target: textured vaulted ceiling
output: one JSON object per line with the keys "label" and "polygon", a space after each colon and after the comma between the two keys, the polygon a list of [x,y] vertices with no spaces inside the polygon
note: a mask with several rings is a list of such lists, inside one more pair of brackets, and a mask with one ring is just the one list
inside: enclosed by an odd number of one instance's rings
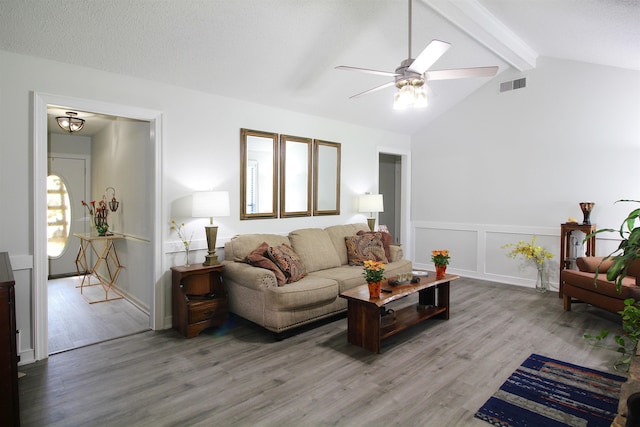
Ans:
{"label": "textured vaulted ceiling", "polygon": [[[140,0],[0,0],[0,49],[158,81],[197,90],[367,126],[411,134],[485,84],[498,84],[500,77],[431,82],[435,94],[426,110],[396,112],[391,108],[394,89],[390,88],[350,101],[349,96],[388,81],[385,77],[334,70],[338,64],[393,71],[407,55],[407,0]],[[640,0],[413,0],[413,56],[417,56],[432,38],[448,41],[453,45],[431,69],[499,65],[501,72],[512,65],[525,72],[535,66],[535,57],[541,55],[640,70]]]}

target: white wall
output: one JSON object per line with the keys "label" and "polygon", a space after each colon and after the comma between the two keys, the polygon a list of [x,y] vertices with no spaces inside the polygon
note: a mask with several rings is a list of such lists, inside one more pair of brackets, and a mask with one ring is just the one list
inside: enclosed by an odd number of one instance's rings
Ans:
{"label": "white wall", "polygon": [[[555,263],[551,263],[551,280],[557,285],[559,242],[559,225],[571,217],[583,219],[578,203],[582,201],[597,202],[590,219],[600,228],[617,228],[624,217],[635,205],[613,203],[619,199],[640,199],[640,170],[637,166],[640,155],[640,72],[547,58],[539,58],[537,68],[524,74],[527,78],[527,88],[498,94],[498,82],[491,82],[412,138],[413,173],[412,216],[416,262],[430,266],[430,250],[442,247],[452,250],[451,270],[468,276],[533,286],[535,277],[535,268],[521,268],[521,263],[507,258],[500,245],[538,235],[541,244],[556,254]],[[599,238],[596,251],[602,255],[615,248],[615,242]],[[500,81],[518,78],[521,74],[508,70],[500,76]]]}
{"label": "white wall", "polygon": [[[0,146],[0,190],[5,201],[0,212],[0,251],[8,251],[16,271],[18,326],[23,332],[19,350],[25,363],[33,359],[31,311],[33,254],[33,141],[32,94],[36,92],[147,109],[162,112],[163,133],[162,137],[163,183],[161,222],[165,224],[163,235],[152,237],[162,239],[166,253],[163,262],[163,271],[184,261],[182,254],[173,253],[178,239],[169,229],[172,204],[196,190],[212,189],[229,190],[231,199],[231,217],[217,219],[219,227],[218,240],[219,245],[235,234],[254,232],[285,232],[302,227],[318,227],[363,220],[364,216],[357,213],[356,196],[377,189],[377,146],[395,146],[407,151],[411,145],[409,136],[365,128],[340,122],[183,89],[158,83],[26,56],[0,51],[0,130],[3,136]],[[342,143],[341,215],[311,218],[239,221],[239,135],[242,127],[338,142]],[[204,225],[208,220],[185,219],[187,226],[195,232],[194,239],[204,248]],[[164,303],[165,314],[170,317],[170,277],[167,272],[158,287],[166,296]],[[192,262],[205,254],[201,252],[195,255]],[[170,318],[166,317],[164,326],[170,326]]]}
{"label": "white wall", "polygon": [[[118,118],[106,126],[94,137],[92,147],[92,200],[100,200],[108,187],[112,187],[116,192],[115,196],[120,203],[117,212],[109,212],[108,221],[112,232],[124,234],[126,239],[114,241],[120,263],[126,267],[119,272],[115,286],[131,300],[144,310],[150,312],[153,299],[153,283],[149,280],[152,269],[153,249],[151,243],[153,238],[152,229],[154,215],[152,204],[153,185],[151,179],[153,148],[150,144],[150,127],[148,122]],[[112,196],[113,192],[107,191],[107,202]]]}

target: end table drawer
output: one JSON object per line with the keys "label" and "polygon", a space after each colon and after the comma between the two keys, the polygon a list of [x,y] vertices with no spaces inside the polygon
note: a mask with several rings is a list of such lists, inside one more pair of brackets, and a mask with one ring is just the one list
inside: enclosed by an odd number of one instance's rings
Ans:
{"label": "end table drawer", "polygon": [[195,303],[191,303],[189,309],[189,323],[194,323],[210,319],[218,314],[225,313],[227,312],[226,304],[226,299],[212,299],[205,301],[200,301]]}

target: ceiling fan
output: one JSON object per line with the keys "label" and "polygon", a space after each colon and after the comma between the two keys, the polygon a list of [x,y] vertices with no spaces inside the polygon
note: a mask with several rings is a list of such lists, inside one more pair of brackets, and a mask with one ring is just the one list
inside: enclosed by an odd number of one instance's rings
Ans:
{"label": "ceiling fan", "polygon": [[403,109],[411,105],[417,108],[427,107],[428,102],[426,89],[426,81],[478,77],[492,77],[499,71],[497,66],[440,70],[432,71],[427,71],[450,47],[449,43],[438,40],[432,40],[416,59],[411,58],[411,46],[412,0],[408,0],[408,59],[403,60],[395,72],[391,72],[347,66],[337,66],[335,69],[355,71],[384,76],[395,77],[393,81],[356,94],[349,98],[355,98],[381,90],[394,85],[399,89],[394,96],[394,109]]}

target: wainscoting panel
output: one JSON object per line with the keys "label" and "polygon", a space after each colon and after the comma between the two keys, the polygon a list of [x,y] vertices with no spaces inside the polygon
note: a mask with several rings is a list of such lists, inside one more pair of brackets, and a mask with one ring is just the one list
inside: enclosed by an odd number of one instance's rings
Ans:
{"label": "wainscoting panel", "polygon": [[[559,277],[560,224],[556,227],[518,226],[421,222],[412,223],[413,261],[416,268],[435,269],[430,258],[431,249],[449,249],[451,253],[451,262],[447,271],[462,276],[534,288],[537,275],[537,271],[532,262],[526,261],[520,257],[514,259],[507,257],[508,250],[501,247],[509,243],[517,244],[520,239],[530,243],[534,235],[537,236],[537,243],[555,256],[545,264],[545,275],[553,291],[557,290]],[[597,245],[602,244],[602,249],[610,246],[610,242],[603,242],[599,239]],[[597,254],[603,253],[599,245]]]}
{"label": "wainscoting panel", "polygon": [[449,268],[474,272],[477,270],[478,260],[477,256],[478,240],[478,234],[477,230],[467,229],[444,228],[430,227],[416,227],[414,230],[414,236],[413,240],[415,244],[413,252],[414,256],[414,263],[419,267],[433,269],[433,264],[431,261],[431,250],[448,249],[451,256],[451,263]]}

